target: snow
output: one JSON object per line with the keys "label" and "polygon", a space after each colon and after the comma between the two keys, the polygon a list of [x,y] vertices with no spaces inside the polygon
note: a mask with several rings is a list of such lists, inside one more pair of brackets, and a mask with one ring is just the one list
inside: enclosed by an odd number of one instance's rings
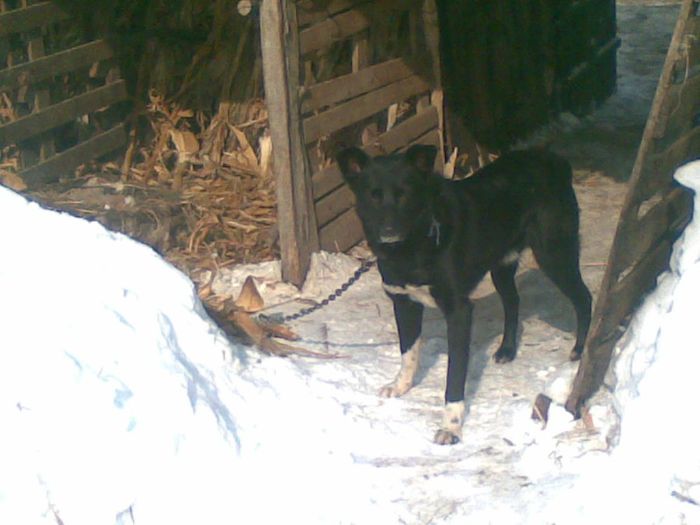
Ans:
{"label": "snow", "polygon": [[[568,361],[575,319],[569,303],[527,260],[518,276],[522,325],[519,355],[513,363],[499,366],[489,358],[498,345],[502,329],[501,305],[488,280],[474,294],[476,306],[463,442],[449,448],[431,442],[441,417],[446,363],[445,324],[437,310],[426,309],[423,352],[415,386],[400,399],[380,398],[377,391],[395,377],[400,361],[392,309],[375,268],[341,298],[292,326],[304,338],[296,345],[344,355],[338,360],[269,357],[227,339],[206,315],[190,280],[145,246],[86,221],[44,209],[0,187],[0,240],[3,247],[0,283],[0,523],[30,525],[114,525],[260,523],[464,523],[477,524],[700,523],[700,487],[700,453],[695,401],[700,397],[700,383],[693,378],[700,366],[694,327],[700,305],[700,219],[694,219],[674,247],[672,264],[639,310],[618,347],[607,385],[590,403],[590,421],[574,421],[562,407],[577,366]],[[214,290],[235,296],[248,275],[253,275],[271,311],[293,312],[309,300],[320,300],[346,280],[360,264],[354,256],[317,253],[303,291],[281,282],[278,262],[241,266],[219,273]],[[599,282],[612,231],[621,186],[600,178],[576,182],[582,213],[584,277],[593,291]],[[584,134],[625,114],[624,127],[642,127],[644,115],[640,109],[622,114],[619,107],[650,100],[654,87],[646,80],[636,92],[628,82],[591,120],[571,124]],[[631,7],[619,7],[629,35],[641,24],[673,20],[672,8],[645,8],[646,19]],[[532,401],[542,391],[554,398],[546,428],[531,419]],[[700,183],[700,162],[679,170],[678,181],[697,190]],[[593,157],[607,145],[592,142],[580,150]],[[640,57],[623,44],[623,57]]]}
{"label": "snow", "polygon": [[[0,270],[2,332],[0,361],[0,523],[45,524],[266,523],[280,519],[310,523],[425,523],[588,523],[616,519],[639,523],[690,523],[698,518],[697,507],[670,495],[672,491],[692,498],[700,486],[700,457],[694,403],[700,393],[694,374],[700,367],[692,330],[700,300],[700,221],[693,221],[675,247],[672,267],[639,311],[618,351],[615,393],[599,395],[591,408],[593,428],[574,421],[555,401],[546,428],[530,419],[532,399],[541,389],[561,398],[576,367],[565,359],[572,336],[555,327],[535,331],[549,339],[546,349],[528,346],[528,326],[543,321],[525,318],[522,351],[511,367],[490,362],[489,353],[497,346],[500,320],[489,318],[494,299],[490,295],[477,299],[475,354],[470,372],[463,444],[442,448],[430,440],[440,417],[446,359],[443,321],[432,309],[425,320],[426,346],[416,386],[400,399],[384,399],[375,395],[399,367],[391,309],[375,269],[337,301],[295,325],[307,346],[338,351],[347,358],[329,361],[267,357],[228,341],[206,316],[189,280],[148,248],[90,222],[43,209],[2,188],[0,206],[5,254]],[[233,291],[253,269],[267,303],[283,302],[282,310],[294,310],[297,290],[279,282],[277,263],[235,268],[215,284]],[[352,256],[317,254],[303,297],[321,298],[348,277],[359,263]],[[678,172],[680,182],[700,186],[700,161]]]}

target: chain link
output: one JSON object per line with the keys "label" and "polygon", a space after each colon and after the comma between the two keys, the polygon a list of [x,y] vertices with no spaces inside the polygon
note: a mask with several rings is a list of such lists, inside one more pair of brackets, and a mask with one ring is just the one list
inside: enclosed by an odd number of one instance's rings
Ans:
{"label": "chain link", "polygon": [[282,316],[278,315],[273,315],[269,316],[263,315],[259,316],[263,319],[276,323],[284,323],[297,320],[310,314],[326,306],[337,299],[347,291],[362,275],[370,270],[376,261],[372,260],[368,260],[363,262],[350,278],[332,293],[320,302],[312,306],[304,308],[293,314],[286,315]]}

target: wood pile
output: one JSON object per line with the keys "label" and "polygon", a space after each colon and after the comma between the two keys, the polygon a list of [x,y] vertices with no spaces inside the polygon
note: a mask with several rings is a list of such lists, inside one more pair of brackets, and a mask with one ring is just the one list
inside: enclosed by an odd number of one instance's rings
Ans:
{"label": "wood pile", "polygon": [[[267,129],[267,110],[260,99],[243,104],[220,103],[218,112],[211,117],[181,107],[152,92],[147,109],[147,120],[152,132],[147,145],[133,145],[128,164],[111,161],[89,163],[80,167],[74,175],[29,193],[31,197],[50,207],[99,221],[107,227],[147,243],[193,277],[201,270],[213,270],[239,263],[268,260],[278,256],[276,224],[274,182],[269,166],[270,146]],[[4,181],[8,183],[13,170],[3,166]]]}

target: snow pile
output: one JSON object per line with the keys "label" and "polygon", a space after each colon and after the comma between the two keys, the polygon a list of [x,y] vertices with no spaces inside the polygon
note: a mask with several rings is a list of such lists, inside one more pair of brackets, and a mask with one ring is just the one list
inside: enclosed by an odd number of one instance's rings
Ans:
{"label": "snow pile", "polygon": [[[4,249],[0,267],[0,349],[0,524],[118,524],[270,522],[302,514],[311,522],[322,522],[339,513],[355,523],[371,498],[367,481],[360,482],[343,435],[351,431],[343,421],[343,406],[310,394],[308,382],[289,361],[268,358],[250,364],[241,349],[231,346],[206,316],[189,280],[145,246],[86,221],[45,210],[0,187],[0,241]],[[349,492],[343,493],[326,481],[340,473]]]}
{"label": "snow pile", "polygon": [[[618,349],[619,356],[614,367],[617,383],[614,393],[622,420],[620,441],[613,458],[623,471],[617,474],[625,477],[623,499],[627,499],[643,519],[650,522],[676,523],[700,523],[700,424],[697,417],[697,403],[700,398],[700,357],[696,327],[700,310],[700,219],[696,214],[674,247],[669,271],[660,276],[656,290],[646,300],[635,316],[629,330]],[[695,192],[693,210],[700,210],[700,160],[681,167],[675,174],[676,180]]]}
{"label": "snow pile", "polygon": [[[522,297],[522,341],[518,359],[504,367],[489,359],[500,340],[502,325],[501,303],[487,282],[477,295],[463,443],[450,448],[432,444],[432,435],[440,419],[447,358],[444,320],[437,311],[427,309],[423,325],[425,346],[415,387],[400,399],[380,399],[375,392],[394,377],[400,361],[392,308],[375,267],[340,299],[294,325],[304,347],[341,353],[346,359],[325,361],[271,358],[230,344],[206,316],[189,280],[146,247],[87,221],[47,211],[0,187],[0,238],[4,251],[0,266],[0,429],[0,524],[133,525],[204,523],[458,523],[483,524],[700,523],[698,512],[700,457],[694,405],[700,394],[700,359],[693,330],[700,300],[700,220],[695,219],[675,246],[671,268],[637,314],[618,354],[614,395],[602,392],[591,407],[592,425],[573,421],[561,406],[576,365],[568,362],[572,311],[538,271],[527,269],[517,278]],[[303,292],[279,282],[279,264],[269,263],[223,271],[215,285],[234,294],[247,275],[254,274],[268,305],[281,303],[280,311],[297,310],[300,298],[320,299],[335,289],[358,267],[358,261],[345,255],[317,254]],[[530,419],[533,398],[545,390],[555,397],[546,429]],[[700,186],[700,162],[678,171],[679,181]],[[619,447],[610,447],[619,432]]]}

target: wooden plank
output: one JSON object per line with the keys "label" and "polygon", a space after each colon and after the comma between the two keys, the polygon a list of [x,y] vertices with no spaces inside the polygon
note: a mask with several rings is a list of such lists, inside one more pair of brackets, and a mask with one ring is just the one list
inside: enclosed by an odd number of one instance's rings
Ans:
{"label": "wooden plank", "polygon": [[299,75],[298,36],[295,7],[293,3],[282,0],[263,0],[260,9],[261,37],[265,91],[269,114],[271,136],[273,147],[273,165],[276,181],[278,225],[279,229],[283,279],[299,286],[303,283],[310,263],[311,253],[317,250],[319,245],[311,188],[302,139],[299,112]]}
{"label": "wooden plank", "polygon": [[[567,410],[577,414],[581,403],[590,397],[600,386],[610,359],[610,337],[620,321],[629,314],[648,282],[653,280],[668,259],[670,243],[664,242],[654,249],[651,255],[639,263],[621,282],[617,282],[617,276],[612,273],[617,259],[621,257],[620,251],[624,236],[623,224],[638,211],[640,189],[647,189],[651,186],[650,182],[655,176],[669,181],[676,160],[688,153],[684,144],[677,144],[672,152],[665,151],[663,158],[657,157],[655,169],[648,169],[649,158],[653,153],[655,128],[659,124],[661,112],[674,71],[674,66],[681,56],[680,49],[688,20],[693,17],[696,7],[693,0],[684,0],[680,11],[646,124],[633,168],[605,274],[601,285],[595,310],[587,349],[579,366],[572,391],[566,404]],[[694,144],[697,135],[692,132],[684,137],[688,145]]]}
{"label": "wooden plank", "polygon": [[95,62],[109,58],[113,56],[112,50],[104,40],[98,40],[85,44],[29,62],[5,69],[0,71],[0,91],[7,91],[16,88],[18,84],[24,85],[37,83],[51,77],[69,72],[89,65]]}
{"label": "wooden plank", "polygon": [[614,301],[609,302],[600,328],[598,337],[605,339],[609,332],[615,330],[623,320],[641,301],[642,296],[650,290],[655,284],[657,276],[667,267],[671,251],[671,241],[665,238],[651,250],[647,256],[640,260],[630,273],[626,276],[611,289],[611,296],[615,297]]}
{"label": "wooden plank", "polygon": [[439,148],[441,142],[441,138],[440,133],[438,129],[434,129],[412,141],[401,148],[400,151],[406,151],[410,146],[418,144],[425,145],[431,145]]}
{"label": "wooden plank", "polygon": [[697,119],[700,115],[700,73],[686,79],[683,83],[670,86],[665,101],[660,109],[659,122],[654,134],[657,147],[672,143],[691,128],[697,125]]}
{"label": "wooden plank", "polygon": [[361,69],[356,72],[345,75],[323,82],[316,84],[305,89],[302,104],[302,113],[306,113],[323,107],[332,105],[375,90],[394,82],[410,76],[413,72],[402,59],[398,58]]}
{"label": "wooden plank", "polygon": [[[34,29],[28,33],[32,36],[27,47],[29,61],[33,61],[45,57],[45,47],[42,33],[40,29]],[[51,102],[50,90],[46,87],[35,90],[32,112],[34,113],[39,112],[50,106]],[[42,136],[39,145],[39,160],[44,161],[55,153],[55,147],[53,137],[49,136]],[[25,163],[23,167],[29,166]]]}
{"label": "wooden plank", "polygon": [[442,87],[441,61],[440,56],[439,25],[437,6],[435,0],[424,0],[422,8],[422,20],[426,43],[431,60],[433,80],[432,81],[433,87],[430,97],[430,104],[437,110],[438,116],[439,141],[438,148],[438,165],[437,169],[441,174],[444,170],[445,160],[445,127],[444,104],[444,95]]}
{"label": "wooden plank", "polygon": [[651,248],[659,243],[661,238],[666,235],[679,216],[688,216],[691,211],[691,203],[688,192],[681,188],[675,188],[651,208],[640,218],[624,226],[624,232],[619,250],[619,256],[616,260],[613,272],[618,274],[645,255]]}
{"label": "wooden plank", "polygon": [[0,37],[6,36],[12,34],[26,32],[32,29],[54,23],[68,18],[70,16],[53,2],[43,2],[38,4],[25,8],[8,11],[0,14]]}
{"label": "wooden plank", "polygon": [[653,172],[649,173],[649,176],[664,178],[670,180],[673,173],[679,166],[698,157],[700,150],[700,126],[693,129],[682,136],[662,151],[648,155],[647,162],[651,165]]}
{"label": "wooden plank", "polygon": [[318,200],[315,205],[317,221],[321,229],[329,222],[343,213],[354,205],[354,197],[352,192],[347,185],[342,185],[335,191]]}
{"label": "wooden plank", "polygon": [[304,139],[307,144],[322,137],[377,113],[392,104],[400,102],[412,96],[431,89],[429,84],[417,75],[403,79],[339,105],[325,112],[306,118],[303,122]]}
{"label": "wooden plank", "polygon": [[[388,154],[395,152],[404,145],[413,141],[437,126],[438,115],[436,108],[430,108],[425,111],[408,119],[376,138],[375,142],[363,148],[369,155]],[[333,165],[315,174],[312,180],[314,197],[318,199],[335,189],[343,183],[342,177],[337,165]]]}
{"label": "wooden plank", "polygon": [[125,81],[121,80],[82,94],[49,107],[36,113],[31,114],[10,123],[0,126],[0,143],[15,143],[20,142],[75,119],[80,116],[100,109],[118,101],[124,100],[127,96],[126,85]]}
{"label": "wooden plank", "polygon": [[360,220],[353,208],[338,217],[320,230],[320,244],[322,250],[333,252],[338,251],[342,252],[347,250],[358,243],[364,238],[364,234]]}
{"label": "wooden plank", "polygon": [[362,4],[368,3],[367,0],[331,0],[320,4],[312,0],[303,0],[297,2],[298,20],[299,27],[304,27],[327,19],[343,11],[345,11]]}
{"label": "wooden plank", "polygon": [[41,184],[57,180],[59,176],[69,172],[85,162],[110,152],[125,144],[126,136],[124,125],[120,124],[83,142],[19,173],[30,188],[34,188]]}
{"label": "wooden plank", "polygon": [[356,35],[353,39],[352,62],[352,71],[355,73],[369,66],[370,64],[370,54],[368,33],[366,31],[364,34]]}
{"label": "wooden plank", "polygon": [[323,17],[321,21],[299,32],[299,43],[301,56],[312,52],[327,47],[333,43],[350,37],[369,28],[376,17],[385,17],[390,15],[392,11],[414,9],[419,0],[382,0],[382,2],[365,2],[357,5],[355,9],[343,12],[331,17]]}
{"label": "wooden plank", "polygon": [[369,28],[371,24],[371,17],[367,12],[363,12],[356,10],[352,10],[324,20],[321,22],[301,31],[299,35],[300,43],[300,53],[304,55],[309,53],[326,47],[337,41],[342,40]]}

